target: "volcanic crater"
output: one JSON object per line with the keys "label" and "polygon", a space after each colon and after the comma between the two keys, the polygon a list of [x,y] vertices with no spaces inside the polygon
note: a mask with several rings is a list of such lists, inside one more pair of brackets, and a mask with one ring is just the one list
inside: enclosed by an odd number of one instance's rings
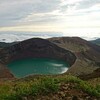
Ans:
{"label": "volcanic crater", "polygon": [[11,78],[15,77],[8,68],[7,65],[11,62],[22,59],[33,58],[48,58],[53,59],[62,60],[69,64],[69,66],[71,66],[75,63],[76,59],[76,58],[75,54],[70,51],[58,46],[59,45],[54,44],[51,40],[51,43],[49,40],[38,38],[33,38],[31,39],[30,39],[20,42],[17,43],[8,47],[4,48],[0,50],[0,78]]}
{"label": "volcanic crater", "polygon": [[[75,75],[73,76],[78,76],[84,79],[86,79],[86,76],[90,76],[88,78],[92,77],[90,78],[99,77],[100,75],[100,71],[99,73],[100,67],[100,46],[95,45],[90,42],[85,40],[78,37],[53,37],[55,38],[44,39],[38,38],[34,38],[26,40],[19,42],[9,44],[9,46],[0,48],[0,79],[11,78],[11,79],[16,77],[14,75],[8,68],[7,65],[12,62],[15,61],[22,59],[33,58],[44,58],[53,59],[62,60],[69,64],[70,67],[69,68],[63,75],[68,74]],[[16,68],[17,70],[17,67]],[[33,74],[34,76],[34,73]]]}

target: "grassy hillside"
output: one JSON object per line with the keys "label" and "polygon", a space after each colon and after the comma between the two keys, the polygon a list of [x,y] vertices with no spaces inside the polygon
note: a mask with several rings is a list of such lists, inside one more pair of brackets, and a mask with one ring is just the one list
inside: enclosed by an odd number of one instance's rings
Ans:
{"label": "grassy hillside", "polygon": [[34,78],[32,77],[24,79],[22,79],[14,81],[6,82],[4,83],[0,82],[0,100],[60,100],[81,100],[79,99],[86,100],[90,100],[88,99],[95,100],[93,99],[99,100],[100,96],[100,85],[97,85],[93,86],[86,82],[76,77],[68,75],[64,75],[66,76],[56,76],[58,77],[47,76],[43,77],[45,76],[38,77],[40,76]]}

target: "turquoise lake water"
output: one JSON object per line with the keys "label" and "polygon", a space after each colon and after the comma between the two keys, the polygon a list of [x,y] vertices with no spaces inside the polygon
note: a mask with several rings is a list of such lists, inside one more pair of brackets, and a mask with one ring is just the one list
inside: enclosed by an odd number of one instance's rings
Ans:
{"label": "turquoise lake water", "polygon": [[67,62],[60,60],[51,59],[47,58],[26,58],[28,59],[23,59],[10,62],[8,65],[8,69],[10,69],[10,70],[15,76],[16,77],[21,78],[19,77],[24,77],[31,74],[36,74],[34,75],[40,74],[38,75],[43,74],[50,74],[48,75],[53,74],[53,75],[56,74],[60,74],[64,73],[68,70],[69,64]]}

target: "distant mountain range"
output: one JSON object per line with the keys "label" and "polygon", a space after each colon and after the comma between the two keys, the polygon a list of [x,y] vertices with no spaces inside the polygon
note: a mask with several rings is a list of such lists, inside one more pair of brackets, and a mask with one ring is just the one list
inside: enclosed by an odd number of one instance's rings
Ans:
{"label": "distant mountain range", "polygon": [[2,42],[0,42],[0,48],[3,48],[11,46],[17,43],[17,42],[8,43]]}
{"label": "distant mountain range", "polygon": [[95,40],[92,40],[91,42],[96,44],[100,46],[100,38],[99,38]]}
{"label": "distant mountain range", "polygon": [[[5,42],[0,42],[0,48],[3,48],[11,46],[17,43],[18,43],[18,41],[16,42],[7,43]],[[100,46],[100,38],[97,39],[89,41],[93,43]]]}

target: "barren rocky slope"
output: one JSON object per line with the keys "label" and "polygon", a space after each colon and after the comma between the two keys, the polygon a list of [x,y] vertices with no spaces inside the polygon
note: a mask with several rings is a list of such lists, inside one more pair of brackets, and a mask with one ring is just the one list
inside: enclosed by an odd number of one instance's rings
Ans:
{"label": "barren rocky slope", "polygon": [[59,38],[59,37],[57,38],[51,38],[48,40],[63,48],[73,52],[76,56],[77,58],[75,64],[71,67],[69,69],[67,73],[70,73],[74,75],[81,76],[87,75],[94,72],[94,71],[97,72],[96,78],[98,76],[100,76],[100,72],[99,74],[98,71],[100,68],[100,46],[98,46],[89,42],[78,37],[63,37]]}

